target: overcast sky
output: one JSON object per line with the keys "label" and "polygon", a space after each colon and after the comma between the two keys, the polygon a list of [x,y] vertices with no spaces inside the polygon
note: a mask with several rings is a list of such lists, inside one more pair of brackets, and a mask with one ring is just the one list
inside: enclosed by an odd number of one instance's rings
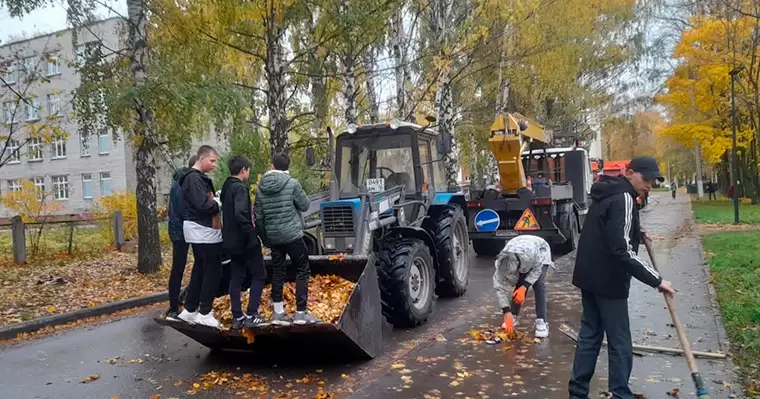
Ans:
{"label": "overcast sky", "polygon": [[[26,36],[34,36],[41,34],[53,32],[67,28],[65,0],[58,0],[56,5],[35,11],[21,19],[10,17],[4,8],[0,9],[0,37],[1,43],[7,43],[11,37]],[[104,2],[121,14],[126,16],[126,1],[105,0]],[[104,7],[100,7],[97,12],[98,15],[104,18],[115,16],[115,14]]]}

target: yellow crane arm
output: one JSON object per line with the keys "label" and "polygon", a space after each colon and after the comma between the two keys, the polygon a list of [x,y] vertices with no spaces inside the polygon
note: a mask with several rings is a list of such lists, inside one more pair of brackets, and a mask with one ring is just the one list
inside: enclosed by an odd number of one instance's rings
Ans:
{"label": "yellow crane arm", "polygon": [[[502,193],[507,194],[514,194],[520,189],[526,186],[526,178],[520,155],[528,148],[530,141],[534,140],[546,143],[551,142],[551,134],[541,125],[536,122],[517,113],[499,114],[491,126],[491,136],[489,140],[489,147],[498,164]],[[521,130],[520,121],[527,121],[527,128],[524,123]]]}

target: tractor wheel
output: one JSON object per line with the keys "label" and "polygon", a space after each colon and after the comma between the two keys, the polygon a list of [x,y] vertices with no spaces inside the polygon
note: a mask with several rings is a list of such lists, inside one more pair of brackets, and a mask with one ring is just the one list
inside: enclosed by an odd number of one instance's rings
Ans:
{"label": "tractor wheel", "polygon": [[382,304],[382,311],[389,323],[397,327],[415,327],[426,322],[432,310],[435,299],[435,278],[433,258],[428,247],[422,240],[413,238],[401,238],[386,246],[380,253],[378,272]]}
{"label": "tractor wheel", "polygon": [[561,224],[563,232],[567,238],[565,242],[557,246],[557,252],[561,255],[565,255],[571,252],[577,248],[580,237],[578,222],[575,213],[571,212],[562,214],[561,219]]}
{"label": "tractor wheel", "polygon": [[503,248],[506,242],[501,240],[485,239],[473,239],[472,242],[474,251],[478,256],[483,257],[496,257]]}
{"label": "tractor wheel", "polygon": [[438,263],[438,277],[437,294],[446,297],[459,297],[465,293],[468,285],[469,271],[469,246],[466,220],[462,209],[458,206],[449,206],[436,215],[426,220],[423,226],[433,238],[437,252]]}

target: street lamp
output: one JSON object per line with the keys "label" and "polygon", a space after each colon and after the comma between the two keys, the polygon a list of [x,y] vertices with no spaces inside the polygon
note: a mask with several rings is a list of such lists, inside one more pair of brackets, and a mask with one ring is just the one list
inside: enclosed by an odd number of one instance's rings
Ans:
{"label": "street lamp", "polygon": [[735,67],[728,73],[731,77],[731,95],[732,117],[732,173],[735,179],[733,192],[734,214],[734,224],[739,224],[739,217],[738,188],[739,184],[738,167],[737,142],[736,133],[736,118],[735,95],[735,83],[736,77],[744,68],[743,64]]}

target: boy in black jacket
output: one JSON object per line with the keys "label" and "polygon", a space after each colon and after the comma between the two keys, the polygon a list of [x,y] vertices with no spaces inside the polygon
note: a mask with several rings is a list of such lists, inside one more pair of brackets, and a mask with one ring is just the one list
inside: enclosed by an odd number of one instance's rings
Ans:
{"label": "boy in black jacket", "polygon": [[656,161],[650,157],[637,157],[630,162],[624,175],[598,182],[592,186],[591,193],[593,201],[585,220],[578,247],[572,283],[582,291],[582,318],[569,387],[570,399],[589,398],[589,383],[593,376],[602,342],[606,332],[609,348],[609,390],[615,399],[632,399],[633,395],[628,383],[632,369],[633,358],[627,299],[629,294],[631,276],[669,296],[675,293],[669,282],[662,279],[656,270],[637,255],[640,242],[649,238],[641,231],[638,208],[634,198],[646,195],[651,189],[654,180],[663,180]]}
{"label": "boy in black jacket", "polygon": [[179,178],[188,172],[194,165],[197,161],[197,156],[193,155],[188,162],[188,167],[178,168],[174,173],[172,185],[170,191],[170,199],[168,203],[168,228],[169,234],[172,244],[172,264],[168,286],[170,308],[166,315],[166,319],[178,320],[181,284],[187,261],[188,255],[189,245],[185,240],[183,232],[183,224],[185,211],[181,193],[181,188],[179,182]]}
{"label": "boy in black jacket", "polygon": [[198,159],[191,169],[179,179],[185,212],[185,218],[183,222],[183,232],[186,242],[191,243],[195,260],[192,270],[187,297],[183,311],[177,317],[191,324],[197,324],[220,328],[220,323],[214,318],[212,307],[220,282],[221,274],[221,249],[222,238],[220,209],[221,203],[214,195],[214,188],[211,179],[205,175],[212,171],[217,162],[218,154],[213,147],[205,145],[200,147],[196,155]]}
{"label": "boy in black jacket", "polygon": [[[227,178],[221,191],[221,197],[223,212],[223,249],[231,255],[232,262],[229,290],[233,319],[232,328],[236,329],[253,327],[267,324],[266,320],[258,315],[259,304],[266,278],[266,271],[263,258],[261,244],[253,224],[252,211],[248,182],[251,164],[245,156],[233,156],[229,162],[229,169],[231,176]],[[241,296],[241,284],[246,272],[252,276],[249,299],[246,315],[242,313]]]}

